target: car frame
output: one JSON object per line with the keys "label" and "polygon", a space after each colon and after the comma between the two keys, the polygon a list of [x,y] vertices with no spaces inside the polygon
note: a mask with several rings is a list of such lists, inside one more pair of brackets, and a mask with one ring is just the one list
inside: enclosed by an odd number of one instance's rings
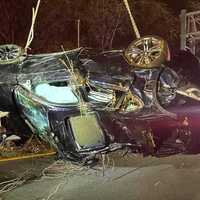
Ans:
{"label": "car frame", "polygon": [[[154,56],[157,60],[151,65],[142,63],[128,62],[127,52],[132,52],[136,58],[143,50],[136,51],[138,40],[130,45],[128,49],[105,52],[100,52],[89,49],[81,48],[69,51],[47,54],[30,55],[24,54],[20,47],[14,45],[2,46],[0,66],[1,66],[0,105],[1,110],[8,111],[13,115],[20,115],[31,130],[56,148],[61,158],[85,163],[95,160],[97,153],[105,153],[126,147],[135,152],[141,152],[147,155],[166,155],[179,152],[188,152],[192,145],[191,139],[198,128],[198,124],[192,123],[199,120],[199,111],[198,84],[192,85],[193,80],[184,77],[185,73],[176,73],[176,67],[182,67],[184,62],[180,58],[186,58],[187,62],[198,68],[198,61],[190,52],[177,52],[170,62],[168,47],[157,49],[158,53]],[[153,36],[146,36],[140,39],[145,41],[144,45],[154,45],[162,44],[163,39]],[[196,88],[197,94],[189,94],[187,89]],[[55,99],[60,102],[49,101],[48,98]],[[151,43],[151,37],[157,41]],[[6,49],[7,54],[2,52]],[[187,109],[182,108],[186,105]]]}

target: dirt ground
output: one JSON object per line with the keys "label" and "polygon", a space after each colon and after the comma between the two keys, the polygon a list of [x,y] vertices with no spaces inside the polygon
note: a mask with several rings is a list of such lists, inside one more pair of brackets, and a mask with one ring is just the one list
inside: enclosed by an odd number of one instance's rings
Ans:
{"label": "dirt ground", "polygon": [[75,170],[69,167],[69,170],[65,170],[65,172],[53,177],[49,176],[45,176],[41,177],[41,173],[43,169],[55,162],[54,157],[34,160],[14,161],[7,163],[0,163],[0,181],[10,180],[31,169],[32,176],[30,180],[13,190],[0,196],[1,200],[70,200],[88,200],[92,199],[105,200],[111,199],[136,200],[179,200],[200,200],[200,191],[199,187],[200,183],[200,155],[177,155],[164,158],[143,157],[139,155],[130,154],[123,156],[121,152],[117,152],[105,158],[105,171],[101,164],[93,169],[79,167]]}

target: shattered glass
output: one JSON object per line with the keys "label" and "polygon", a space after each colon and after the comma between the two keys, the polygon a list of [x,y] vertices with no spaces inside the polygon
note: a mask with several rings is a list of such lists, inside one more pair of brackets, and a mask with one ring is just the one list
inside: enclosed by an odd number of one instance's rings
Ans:
{"label": "shattered glass", "polygon": [[37,130],[38,134],[44,134],[50,128],[49,126],[49,122],[47,112],[44,106],[34,101],[26,96],[22,93],[22,90],[17,90],[16,93],[16,97],[17,101],[21,108],[23,113],[30,122]]}

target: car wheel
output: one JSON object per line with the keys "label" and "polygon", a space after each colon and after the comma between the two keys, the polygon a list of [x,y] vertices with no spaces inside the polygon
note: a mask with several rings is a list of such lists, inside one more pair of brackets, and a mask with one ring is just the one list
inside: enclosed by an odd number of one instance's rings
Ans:
{"label": "car wheel", "polygon": [[3,64],[1,65],[5,64],[9,64],[16,63],[20,61],[24,54],[24,49],[16,45],[11,44],[7,44],[5,45],[0,45],[0,65]]}
{"label": "car wheel", "polygon": [[164,62],[169,60],[170,58],[170,54],[167,42],[163,39],[161,37],[155,36],[144,36],[132,42],[124,52],[124,56],[128,63],[133,66],[139,68],[153,68],[158,67]]}

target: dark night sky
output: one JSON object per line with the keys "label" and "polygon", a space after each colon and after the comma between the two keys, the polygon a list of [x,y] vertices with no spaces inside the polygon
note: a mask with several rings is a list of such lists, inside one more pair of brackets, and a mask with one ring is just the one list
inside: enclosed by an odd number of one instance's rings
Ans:
{"label": "dark night sky", "polygon": [[187,8],[187,2],[191,1],[190,2],[193,0],[159,0],[162,2],[167,3],[165,4],[169,5],[170,8],[173,9],[176,14],[179,14],[181,9],[183,9]]}
{"label": "dark night sky", "polygon": [[[84,8],[87,12],[89,0],[41,0],[41,5],[35,28],[35,36],[33,44],[33,49],[40,51],[45,50],[57,51],[57,48],[64,44],[70,48],[72,48],[77,45],[77,29],[75,20],[80,14],[81,22],[81,45],[99,47],[101,35],[98,33],[103,29],[99,29],[98,24],[103,24],[102,16],[98,17],[98,12],[97,15],[94,8],[90,8],[90,12],[85,13]],[[0,43],[15,43],[23,46],[25,42],[30,27],[31,19],[31,8],[38,0],[17,0],[18,5],[15,0],[0,0],[0,28],[1,26],[0,35]],[[144,13],[143,21],[139,20],[138,24],[140,25],[144,23],[145,30],[141,29],[146,34],[157,34],[167,39],[169,34],[164,32],[164,30],[169,30],[174,28],[177,33],[179,30],[179,23],[172,27],[167,17],[167,20],[163,20],[162,16],[162,12],[152,15],[156,20],[149,20],[149,25],[146,21],[146,16],[149,17],[154,10],[154,7],[145,11],[143,10]],[[155,0],[155,1],[164,3],[173,11],[172,16],[172,21],[179,20],[179,16],[181,9],[186,8],[187,10],[187,3],[198,0]],[[129,40],[130,35],[132,39],[132,32],[127,30],[131,28],[125,25],[123,30],[122,26],[121,36],[118,32],[115,38],[120,38],[114,42],[118,45],[119,42]],[[160,22],[159,19],[165,21],[166,25],[168,21],[168,28],[163,29],[163,26],[159,26]],[[106,15],[109,19],[109,17],[113,20],[112,8]],[[144,1],[151,4],[151,0],[142,0]],[[90,0],[90,2],[95,2],[98,0]],[[126,42],[119,45],[126,45]],[[128,26],[130,25],[129,21],[127,20]],[[128,0],[133,1],[141,1],[139,0]],[[177,42],[180,39],[175,38]],[[105,19],[105,27],[107,22]],[[115,21],[110,22],[115,24]],[[114,0],[109,2],[116,2]],[[8,8],[10,12],[7,12]],[[103,0],[98,1],[103,2]],[[147,31],[150,30],[150,33]]]}

